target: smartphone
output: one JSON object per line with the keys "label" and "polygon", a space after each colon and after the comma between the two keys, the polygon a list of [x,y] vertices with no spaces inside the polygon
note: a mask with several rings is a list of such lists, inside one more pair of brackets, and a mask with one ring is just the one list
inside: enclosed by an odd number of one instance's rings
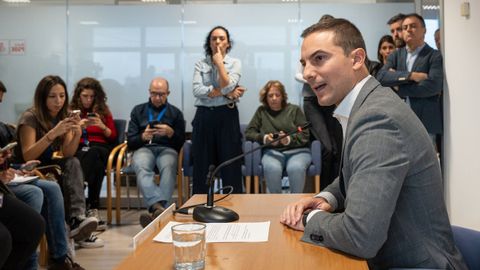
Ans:
{"label": "smartphone", "polygon": [[10,167],[17,170],[32,171],[34,169],[38,166],[40,162],[30,162],[32,163],[18,164],[10,164]]}
{"label": "smartphone", "polygon": [[69,117],[73,117],[80,114],[82,112],[79,110],[74,110],[69,113]]}
{"label": "smartphone", "polygon": [[14,148],[17,144],[17,142],[12,142],[8,144],[4,147],[0,149],[0,151],[1,153],[6,152],[6,151]]}
{"label": "smartphone", "polygon": [[96,114],[92,112],[88,112],[90,113],[87,113],[87,117],[96,117]]}
{"label": "smartphone", "polygon": [[155,128],[155,126],[161,124],[161,122],[157,120],[152,120],[154,121],[150,121],[149,124],[150,128]]}

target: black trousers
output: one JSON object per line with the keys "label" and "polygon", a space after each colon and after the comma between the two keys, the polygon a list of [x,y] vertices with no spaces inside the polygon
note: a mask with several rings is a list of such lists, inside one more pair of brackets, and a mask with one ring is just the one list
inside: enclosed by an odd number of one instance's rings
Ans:
{"label": "black trousers", "polygon": [[335,109],[335,105],[329,106],[320,106],[316,97],[304,97],[304,111],[307,121],[311,122],[312,126],[310,130],[312,135],[311,138],[319,140],[322,145],[322,164],[320,189],[322,190],[331,183],[338,176],[343,136],[342,128],[339,122],[333,115]]}
{"label": "black trousers", "polygon": [[85,180],[88,184],[88,197],[86,200],[88,208],[95,209],[99,208],[100,193],[103,180],[105,175],[105,171],[109,155],[112,148],[111,145],[102,143],[90,142],[90,147],[89,145],[88,151],[83,151],[80,145],[76,155],[79,160],[80,161]]}
{"label": "black trousers", "polygon": [[[204,107],[198,106],[196,112],[194,119],[192,123],[193,128],[192,133],[192,149],[193,171],[193,194],[200,194],[209,192],[206,183],[206,179],[210,165],[218,166],[219,164],[242,153],[241,140],[241,134],[237,107],[231,108],[226,106],[212,107]],[[233,187],[233,193],[242,193],[242,184],[241,161],[237,161],[221,169],[220,175],[224,187],[229,185]]]}
{"label": "black trousers", "polygon": [[35,252],[41,237],[45,231],[45,223],[41,215],[24,203],[12,196],[3,194],[3,204],[0,208],[0,269],[23,269],[30,256]]}

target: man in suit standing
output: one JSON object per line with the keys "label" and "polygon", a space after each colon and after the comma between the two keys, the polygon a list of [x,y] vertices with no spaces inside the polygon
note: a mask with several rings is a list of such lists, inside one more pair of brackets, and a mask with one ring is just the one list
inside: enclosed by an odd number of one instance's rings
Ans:
{"label": "man in suit standing", "polygon": [[309,27],[301,34],[304,39],[301,52],[301,62],[304,67],[304,77],[315,92],[321,106],[336,105],[335,114],[344,129],[344,140],[340,176],[322,192],[311,198],[304,198],[287,206],[279,218],[282,223],[296,230],[304,230],[303,241],[337,250],[366,259],[371,269],[405,268],[467,269],[455,244],[444,201],[440,168],[432,145],[422,124],[405,103],[391,90],[383,87],[369,74],[365,65],[366,53],[365,44],[359,30],[349,21],[342,19],[333,19]]}
{"label": "man in suit standing", "polygon": [[399,13],[388,20],[387,24],[389,25],[391,35],[395,43],[395,46],[397,49],[405,47],[405,41],[403,40],[402,27],[402,23],[405,17],[405,15],[401,13]]}
{"label": "man in suit standing", "polygon": [[439,51],[435,50],[425,43],[425,35],[426,31],[424,19],[419,15],[414,13],[406,15],[402,23],[403,37],[406,43],[406,47],[397,50],[388,57],[387,62],[379,72],[377,77],[383,86],[391,87],[396,86],[394,89],[398,89],[398,94],[412,109],[421,121],[427,130],[434,145],[436,140],[436,135],[441,135],[443,132],[443,121],[441,105],[441,95],[443,87],[443,70],[442,57]]}

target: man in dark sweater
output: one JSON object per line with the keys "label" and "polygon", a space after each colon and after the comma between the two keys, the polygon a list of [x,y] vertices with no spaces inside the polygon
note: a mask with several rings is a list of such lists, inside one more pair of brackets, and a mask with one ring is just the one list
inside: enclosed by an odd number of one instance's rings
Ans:
{"label": "man in dark sweater", "polygon": [[[149,89],[149,101],[135,106],[131,113],[131,118],[128,127],[128,146],[130,150],[135,150],[133,157],[133,165],[137,178],[137,183],[143,195],[144,200],[150,213],[140,215],[140,222],[143,227],[147,225],[156,217],[161,214],[169,203],[174,189],[177,170],[177,166],[178,154],[185,140],[185,122],[182,112],[176,107],[167,102],[167,98],[170,92],[168,81],[163,78],[159,77],[152,80]],[[155,164],[160,172],[160,183],[154,182],[155,168]]]}

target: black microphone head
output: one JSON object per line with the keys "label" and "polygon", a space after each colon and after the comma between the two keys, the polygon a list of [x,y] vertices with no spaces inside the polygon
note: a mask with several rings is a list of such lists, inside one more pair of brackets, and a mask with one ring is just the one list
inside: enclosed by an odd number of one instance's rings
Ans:
{"label": "black microphone head", "polygon": [[312,123],[310,122],[306,122],[302,128],[303,129],[307,129],[311,127],[312,125]]}
{"label": "black microphone head", "polygon": [[208,170],[211,172],[213,172],[214,168],[215,170],[215,165],[211,164],[211,166],[210,164]]}

